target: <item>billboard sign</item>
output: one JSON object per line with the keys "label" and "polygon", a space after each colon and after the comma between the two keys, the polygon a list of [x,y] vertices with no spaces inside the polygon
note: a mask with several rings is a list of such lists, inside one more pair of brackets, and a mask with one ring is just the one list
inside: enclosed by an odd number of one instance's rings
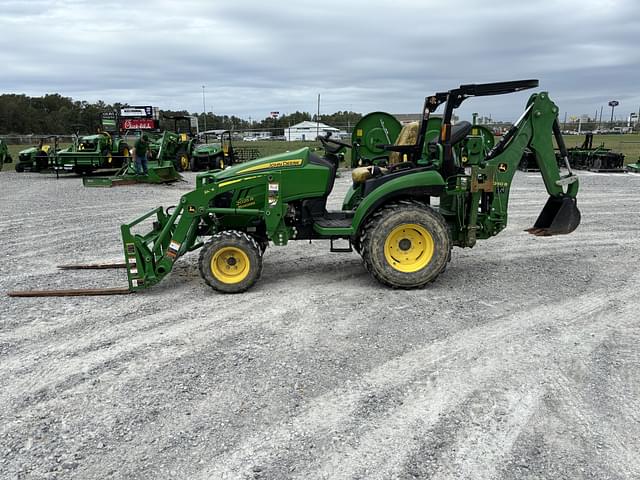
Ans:
{"label": "billboard sign", "polygon": [[117,131],[117,123],[116,114],[115,110],[110,112],[103,112],[101,116],[102,130],[109,132],[113,132]]}
{"label": "billboard sign", "polygon": [[153,106],[131,106],[129,107],[122,107],[120,112],[120,116],[123,117],[152,118],[153,118]]}
{"label": "billboard sign", "polygon": [[122,119],[120,122],[120,128],[123,130],[149,130],[158,128],[156,120],[144,118],[133,118],[131,119]]}
{"label": "billboard sign", "polygon": [[619,105],[619,102],[617,100],[613,100],[609,102],[608,105],[612,107],[615,107]]}

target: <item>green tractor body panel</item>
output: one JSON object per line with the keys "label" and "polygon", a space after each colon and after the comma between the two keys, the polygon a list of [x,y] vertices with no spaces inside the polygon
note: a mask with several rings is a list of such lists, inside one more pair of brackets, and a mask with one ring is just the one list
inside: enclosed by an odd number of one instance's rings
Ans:
{"label": "green tractor body panel", "polygon": [[[494,84],[467,85],[426,98],[417,144],[405,146],[389,146],[384,152],[396,151],[409,160],[385,169],[377,167],[364,168],[368,176],[355,177],[340,211],[326,211],[327,198],[335,182],[339,145],[328,149],[325,141],[325,156],[321,157],[305,148],[260,159],[197,175],[195,189],[183,196],[173,210],[155,209],[121,228],[129,285],[132,291],[144,289],[158,282],[172,270],[173,265],[182,255],[202,247],[206,239],[229,230],[243,233],[265,248],[267,244],[286,245],[290,240],[346,239],[358,249],[361,235],[376,218],[376,212],[388,212],[395,205],[416,205],[438,216],[452,245],[471,248],[478,239],[486,239],[506,228],[508,203],[513,177],[526,147],[532,151],[539,166],[549,198],[530,233],[543,236],[570,233],[578,226],[581,217],[576,205],[579,181],[572,173],[562,177],[556,161],[553,142],[554,136],[564,157],[566,152],[557,121],[558,109],[545,92],[532,95],[522,116],[497,144],[491,132],[485,128],[464,122],[452,126],[450,113],[468,96],[495,95],[532,87],[534,80]],[[440,119],[429,114],[446,101],[445,113]],[[154,228],[141,232],[142,225],[151,222]],[[432,198],[439,200],[439,206],[430,207]]]}

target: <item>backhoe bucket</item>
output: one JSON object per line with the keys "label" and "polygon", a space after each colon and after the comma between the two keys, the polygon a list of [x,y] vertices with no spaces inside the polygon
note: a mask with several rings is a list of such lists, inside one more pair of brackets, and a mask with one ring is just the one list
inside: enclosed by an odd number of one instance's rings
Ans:
{"label": "backhoe bucket", "polygon": [[528,233],[538,236],[550,236],[555,235],[568,234],[574,231],[580,223],[581,215],[575,198],[566,196],[560,197],[555,197],[551,196],[548,200],[533,227],[527,230]]}

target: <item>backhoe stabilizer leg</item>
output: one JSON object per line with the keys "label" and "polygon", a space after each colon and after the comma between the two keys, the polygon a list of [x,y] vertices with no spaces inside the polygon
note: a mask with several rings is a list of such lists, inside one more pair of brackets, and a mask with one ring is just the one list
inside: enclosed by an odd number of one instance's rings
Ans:
{"label": "backhoe stabilizer leg", "polygon": [[577,205],[576,198],[568,196],[562,196],[558,197],[550,196],[533,227],[526,230],[529,233],[538,236],[547,236],[567,234],[571,233],[580,225],[581,215]]}

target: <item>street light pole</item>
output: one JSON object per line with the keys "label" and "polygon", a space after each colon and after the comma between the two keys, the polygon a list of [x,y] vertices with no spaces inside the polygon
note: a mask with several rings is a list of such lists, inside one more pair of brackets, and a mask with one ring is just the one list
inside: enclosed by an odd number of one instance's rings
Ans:
{"label": "street light pole", "polygon": [[206,121],[207,119],[205,97],[205,85],[202,85],[202,90],[203,104],[204,124],[204,130],[206,133],[207,127]]}

